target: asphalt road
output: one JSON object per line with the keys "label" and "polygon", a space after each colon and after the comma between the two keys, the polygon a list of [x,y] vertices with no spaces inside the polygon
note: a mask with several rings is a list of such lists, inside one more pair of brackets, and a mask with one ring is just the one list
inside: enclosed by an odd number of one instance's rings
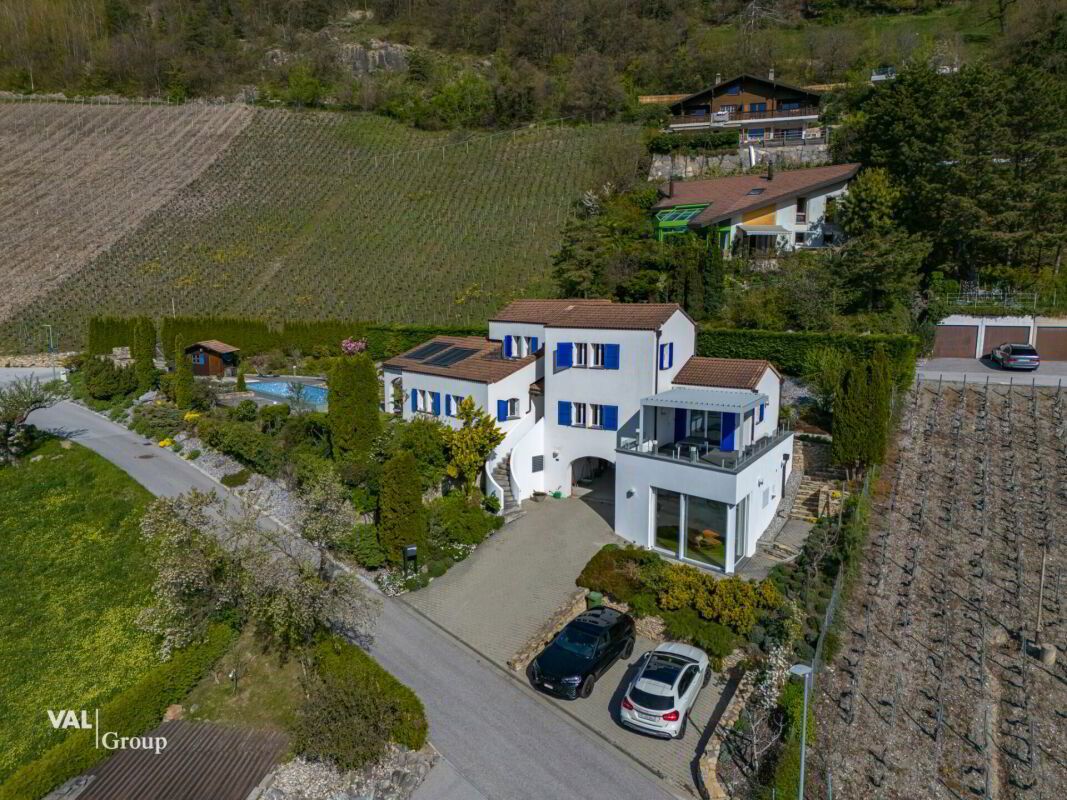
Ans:
{"label": "asphalt road", "polygon": [[917,377],[921,380],[934,381],[941,380],[952,383],[985,384],[986,382],[1000,384],[1011,384],[1023,386],[1056,386],[1067,383],[1067,361],[1046,361],[1035,371],[1004,370],[987,359],[959,358],[936,358],[920,362],[917,371]]}
{"label": "asphalt road", "polygon": [[[385,599],[372,650],[386,668],[414,690],[424,702],[430,722],[431,741],[444,758],[415,796],[420,800],[551,800],[569,798],[616,800],[664,800],[673,797],[662,785],[615,751],[573,725],[556,710],[457,643],[401,603]],[[172,496],[193,488],[226,492],[221,486],[175,454],[148,444],[140,437],[74,403],[65,402],[30,417],[38,427],[61,431],[118,465],[154,494]],[[0,370],[0,384],[11,377],[10,370]]]}

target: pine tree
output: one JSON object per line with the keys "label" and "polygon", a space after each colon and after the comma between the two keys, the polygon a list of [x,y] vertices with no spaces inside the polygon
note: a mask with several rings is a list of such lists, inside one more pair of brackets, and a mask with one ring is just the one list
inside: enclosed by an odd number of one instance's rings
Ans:
{"label": "pine tree", "polygon": [[242,363],[238,368],[236,383],[236,387],[235,388],[237,392],[243,392],[247,391],[245,376],[245,369]]}
{"label": "pine tree", "polygon": [[379,500],[379,539],[389,562],[395,564],[402,563],[404,546],[416,545],[422,554],[427,554],[426,537],[426,518],[422,502],[420,481],[417,462],[413,454],[407,451],[401,451],[388,460],[383,467]]}
{"label": "pine tree", "polygon": [[179,335],[175,339],[174,351],[175,365],[174,394],[176,406],[182,409],[191,408],[194,388],[194,378],[192,372],[190,359],[185,353],[184,339]]}
{"label": "pine tree", "polygon": [[339,361],[328,377],[329,404],[328,416],[335,460],[349,459],[362,460],[369,454],[375,439],[382,431],[380,411],[380,383],[375,366],[368,354],[364,353],[353,357],[347,357]]}

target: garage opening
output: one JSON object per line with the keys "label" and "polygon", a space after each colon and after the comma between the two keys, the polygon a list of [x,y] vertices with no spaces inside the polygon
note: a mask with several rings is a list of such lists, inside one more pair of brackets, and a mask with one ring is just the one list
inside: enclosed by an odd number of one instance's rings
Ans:
{"label": "garage opening", "polygon": [[1038,328],[1035,344],[1041,358],[1046,361],[1067,361],[1067,327],[1058,327],[1047,326]]}
{"label": "garage opening", "polygon": [[615,465],[606,460],[596,457],[583,457],[574,460],[571,464],[572,495],[591,507],[610,525],[614,528]]}
{"label": "garage opening", "polygon": [[937,358],[975,358],[978,336],[978,326],[954,325],[938,325],[935,330],[935,336],[932,357]]}
{"label": "garage opening", "polygon": [[982,355],[988,355],[997,347],[1004,344],[1015,343],[1030,343],[1030,326],[986,326],[983,344]]}

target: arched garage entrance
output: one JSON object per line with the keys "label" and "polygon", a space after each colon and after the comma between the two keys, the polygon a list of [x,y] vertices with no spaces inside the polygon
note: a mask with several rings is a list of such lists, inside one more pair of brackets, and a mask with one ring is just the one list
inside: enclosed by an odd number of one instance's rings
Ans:
{"label": "arched garage entrance", "polygon": [[602,458],[589,456],[575,459],[571,464],[571,494],[591,507],[614,528],[614,503],[615,469],[614,464]]}

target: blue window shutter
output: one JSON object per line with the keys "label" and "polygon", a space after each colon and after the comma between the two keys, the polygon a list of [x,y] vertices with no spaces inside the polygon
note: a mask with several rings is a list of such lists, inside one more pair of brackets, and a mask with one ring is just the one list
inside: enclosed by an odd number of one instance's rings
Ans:
{"label": "blue window shutter", "polygon": [[508,404],[506,400],[498,400],[497,405],[497,421],[502,422],[506,421],[508,417]]}
{"label": "blue window shutter", "polygon": [[722,427],[721,450],[726,451],[731,451],[735,450],[735,431],[737,414],[725,411],[722,415]]}
{"label": "blue window shutter", "polygon": [[673,360],[674,346],[672,341],[668,346],[668,358],[667,369],[671,368],[673,365]]}
{"label": "blue window shutter", "polygon": [[571,367],[573,358],[573,344],[568,342],[562,342],[557,345],[556,354],[556,367],[560,369]]}
{"label": "blue window shutter", "polygon": [[619,369],[619,362],[620,346],[617,344],[604,344],[604,368],[616,370]]}
{"label": "blue window shutter", "polygon": [[561,426],[571,426],[571,403],[568,401],[562,401],[558,401],[558,424]]}
{"label": "blue window shutter", "polygon": [[446,416],[451,417],[452,415],[453,397],[449,394],[445,394],[445,412]]}
{"label": "blue window shutter", "polygon": [[440,415],[441,407],[441,397],[439,392],[431,392],[431,403],[433,415],[438,416]]}
{"label": "blue window shutter", "polygon": [[503,346],[505,358],[511,358],[513,350],[512,349],[512,338],[509,334],[504,337],[504,342]]}
{"label": "blue window shutter", "polygon": [[686,437],[686,429],[687,413],[685,409],[675,408],[674,431],[674,441],[678,441]]}
{"label": "blue window shutter", "polygon": [[602,408],[602,421],[604,429],[614,431],[618,429],[618,406],[612,405],[604,405]]}
{"label": "blue window shutter", "polygon": [[531,354],[536,353],[538,349],[538,337],[531,337],[531,344],[530,348]]}
{"label": "blue window shutter", "polygon": [[660,344],[659,347],[658,362],[658,366],[660,370],[665,369],[665,364],[666,344]]}
{"label": "blue window shutter", "polygon": [[763,422],[765,418],[765,409],[766,403],[761,403],[759,407],[758,421]]}
{"label": "blue window shutter", "polygon": [[418,409],[418,391],[414,389],[411,392],[410,400],[411,406],[411,411],[415,413]]}

